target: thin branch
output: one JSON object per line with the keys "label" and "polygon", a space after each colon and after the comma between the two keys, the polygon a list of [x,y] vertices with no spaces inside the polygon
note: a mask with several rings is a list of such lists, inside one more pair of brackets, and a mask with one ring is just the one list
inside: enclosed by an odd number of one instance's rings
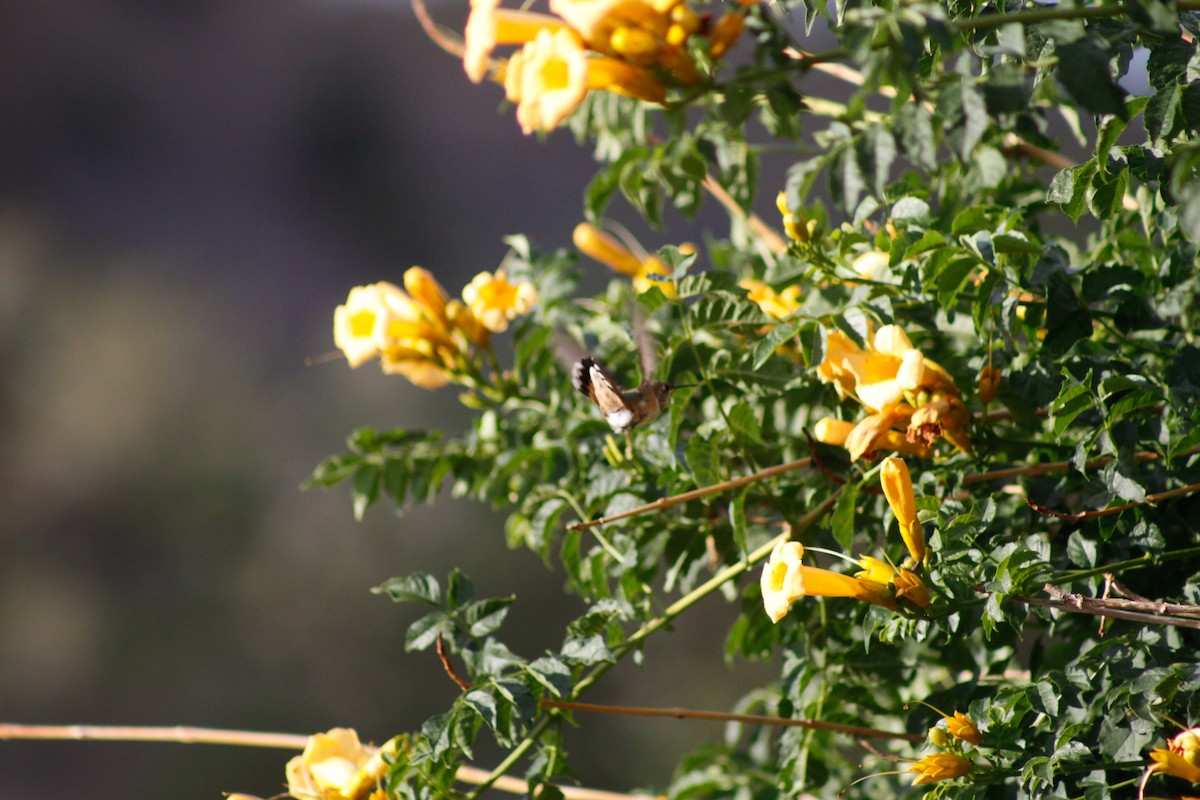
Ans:
{"label": "thin branch", "polygon": [[303,735],[183,726],[113,726],[91,725],[27,725],[12,723],[0,723],[0,740],[54,740],[171,742],[185,744],[213,744],[298,750],[302,750],[306,745],[309,737]]}
{"label": "thin branch", "polygon": [[[162,727],[78,725],[27,725],[0,722],[0,741],[11,740],[124,741],[216,744],[284,749],[296,751],[306,747],[310,737],[305,735],[179,726]],[[579,787],[558,786],[564,797],[574,800],[658,800],[655,796],[636,794],[625,794]],[[498,790],[514,794],[529,795],[530,787],[526,781],[504,776],[490,783]],[[458,781],[474,785],[482,783],[489,775],[486,770],[461,765],[455,774]]]}
{"label": "thin branch", "polygon": [[450,678],[464,693],[471,689],[471,684],[460,677],[455,669],[445,648],[442,634],[438,634],[436,641],[436,652],[442,665],[444,670]]}
{"label": "thin branch", "polygon": [[810,467],[813,461],[809,456],[795,461],[767,468],[746,476],[703,487],[676,495],[662,498],[647,504],[615,514],[592,520],[575,522],[567,526],[568,530],[581,530],[642,514],[664,510],[705,496],[735,489],[788,472]]}
{"label": "thin branch", "polygon": [[441,49],[461,60],[465,54],[465,46],[463,42],[434,21],[428,12],[423,0],[412,0],[414,12],[424,32]]}
{"label": "thin branch", "polygon": [[786,240],[757,215],[742,208],[714,178],[711,174],[706,174],[703,185],[706,190],[732,215],[741,219],[760,237],[771,252],[776,254],[784,252],[787,246]]}
{"label": "thin branch", "polygon": [[784,718],[780,717],[678,708],[657,708],[543,700],[541,704],[543,708],[625,715],[730,722],[781,727],[795,727],[836,732],[864,738],[881,738],[900,739],[918,743],[925,740],[925,734],[912,734],[816,720]]}
{"label": "thin branch", "polygon": [[1193,484],[1155,494],[1147,495],[1142,502],[1131,502],[1098,510],[1074,512],[1064,512],[1051,509],[1026,499],[1027,505],[1036,512],[1045,516],[1076,522],[1117,514],[1129,509],[1145,504],[1155,504],[1163,500],[1200,491],[1200,484]]}
{"label": "thin branch", "polygon": [[1109,608],[1132,611],[1140,611],[1156,614],[1200,618],[1200,605],[1171,603],[1140,598],[1136,600],[1113,598],[1090,598],[1077,593],[1065,592],[1049,583],[1042,588],[1058,600],[1078,607]]}
{"label": "thin branch", "polygon": [[[1020,596],[1010,596],[1009,600],[1022,604],[1053,608],[1062,611],[1150,624],[1170,625],[1200,630],[1200,619],[1186,618],[1127,610],[1109,606],[1112,601],[1085,597],[1072,593],[1063,592],[1050,584],[1046,584],[1042,589],[1049,594],[1054,595],[1055,599],[1050,599]],[[1200,608],[1190,607],[1195,611],[1200,612]]]}
{"label": "thin branch", "polygon": [[[1068,471],[1072,466],[1072,462],[1068,461],[1047,462],[980,473],[969,474],[963,477],[962,483],[967,484],[1001,480],[1019,476],[1037,476]],[[1093,469],[1104,466],[1113,460],[1113,456],[1104,456],[1089,460],[1084,465],[1084,469]],[[1140,451],[1133,454],[1133,459],[1139,463],[1158,460],[1159,454],[1146,451]]]}

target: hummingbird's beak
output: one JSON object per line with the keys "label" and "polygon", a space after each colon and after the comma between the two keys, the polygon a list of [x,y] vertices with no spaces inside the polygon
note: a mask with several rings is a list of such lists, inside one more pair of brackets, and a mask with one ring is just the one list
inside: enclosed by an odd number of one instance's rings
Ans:
{"label": "hummingbird's beak", "polygon": [[690,384],[669,384],[672,391],[682,388],[688,388],[698,386],[699,384],[692,383]]}

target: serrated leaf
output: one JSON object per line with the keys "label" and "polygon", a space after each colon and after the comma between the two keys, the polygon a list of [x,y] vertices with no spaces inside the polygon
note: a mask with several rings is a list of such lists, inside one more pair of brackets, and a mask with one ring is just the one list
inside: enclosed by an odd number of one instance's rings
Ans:
{"label": "serrated leaf", "polygon": [[744,401],[735,405],[728,414],[730,428],[738,439],[744,443],[753,445],[762,444],[762,435],[761,424],[754,409],[749,402]]}
{"label": "serrated leaf", "polygon": [[564,697],[569,695],[573,686],[573,677],[569,668],[562,660],[547,656],[536,659],[528,665],[527,671],[537,682],[543,686],[556,697]]}
{"label": "serrated leaf", "polygon": [[1095,399],[1087,385],[1090,381],[1090,371],[1083,383],[1071,383],[1069,375],[1059,394],[1051,404],[1050,411],[1055,434],[1061,436],[1079,414],[1090,409],[1095,406]]}
{"label": "serrated leaf", "polygon": [[364,464],[355,471],[352,494],[353,514],[356,521],[362,521],[367,509],[378,500],[382,473],[381,467],[372,464]]}

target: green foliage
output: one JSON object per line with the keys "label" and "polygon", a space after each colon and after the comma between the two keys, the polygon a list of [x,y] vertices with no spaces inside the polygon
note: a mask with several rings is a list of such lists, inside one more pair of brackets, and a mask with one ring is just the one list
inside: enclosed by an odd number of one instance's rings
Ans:
{"label": "green foliage", "polygon": [[[442,584],[421,572],[387,582],[376,591],[427,610],[407,631],[409,651],[441,646],[467,686],[452,708],[410,733],[410,751],[392,770],[396,796],[454,796],[454,767],[472,759],[475,736],[485,728],[537,786],[569,775],[557,739],[568,714],[543,702],[572,701],[704,595],[720,591],[741,613],[723,639],[730,664],[778,657],[781,673],[735,710],[923,734],[941,718],[917,701],[968,714],[983,743],[945,745],[974,763],[968,775],[930,787],[934,797],[1130,797],[1152,747],[1200,718],[1200,670],[1194,621],[1138,606],[1132,619],[1075,612],[1117,608],[1122,583],[1157,601],[1196,603],[1199,571],[1193,488],[1200,479],[1200,270],[1200,58],[1195,45],[1196,9],[1190,2],[1031,6],[960,1],[945,3],[787,3],[748,9],[745,57],[697,85],[675,87],[665,110],[595,91],[570,121],[579,140],[593,142],[599,166],[581,212],[596,222],[619,196],[657,227],[668,204],[692,216],[712,179],[742,208],[782,191],[793,226],[786,248],[775,250],[738,211],[725,238],[714,231],[695,264],[670,247],[659,254],[678,291],[635,294],[622,276],[597,297],[579,298],[577,269],[565,253],[540,253],[516,238],[509,271],[536,284],[541,301],[513,330],[513,364],[462,397],[478,414],[463,433],[357,430],[343,453],[318,466],[307,486],[349,485],[356,518],[386,497],[399,510],[449,491],[506,510],[506,542],[532,551],[592,606],[542,653],[517,655],[501,641],[501,622],[516,597],[475,599],[470,581],[456,571]],[[872,463],[811,437],[822,417],[858,422],[868,413],[817,377],[839,333],[859,347],[893,323],[961,389],[970,451],[937,442],[930,457],[908,457],[931,558],[919,571],[932,601],[891,609],[837,597],[803,597],[777,625],[765,615],[756,572],[785,527],[808,547],[905,562]],[[749,725],[685,758],[661,786],[673,798],[832,796],[887,765],[840,732]],[[682,385],[659,420],[615,437],[554,356],[561,335],[578,341],[628,387],[651,377]],[[812,71],[832,60],[859,69],[862,83],[838,103],[810,95]],[[812,24],[825,16],[840,48],[805,57],[785,22]],[[782,317],[749,298],[744,279],[802,288]],[[635,327],[643,323],[662,359],[656,375],[640,376]],[[853,785],[845,796],[892,797],[906,783],[891,774]],[[937,749],[881,739],[875,756],[914,760]],[[797,154],[788,174],[763,174],[759,155],[769,148]],[[1065,136],[1082,145],[1085,162],[1065,167],[1054,151]],[[1145,55],[1150,94],[1137,97],[1129,65]],[[994,401],[981,396],[978,375],[991,366],[1002,376]],[[855,259],[877,250],[881,266],[859,275]],[[815,562],[835,571],[856,572],[818,553]],[[609,524],[572,525],[621,514]]]}

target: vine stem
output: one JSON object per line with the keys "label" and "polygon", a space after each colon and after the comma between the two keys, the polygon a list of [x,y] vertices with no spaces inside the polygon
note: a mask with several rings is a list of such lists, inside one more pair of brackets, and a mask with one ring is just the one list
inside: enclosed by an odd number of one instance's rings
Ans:
{"label": "vine stem", "polygon": [[543,700],[540,705],[544,708],[623,715],[730,722],[780,727],[795,727],[844,733],[863,738],[882,738],[899,739],[917,743],[925,741],[925,735],[888,731],[868,727],[812,720],[679,708],[660,708]]}
{"label": "vine stem", "polygon": [[[580,696],[606,672],[636,648],[643,640],[670,623],[673,619],[729,581],[746,572],[750,567],[768,556],[776,544],[812,526],[835,504],[841,489],[835,491],[812,511],[805,515],[791,528],[749,554],[744,560],[725,568],[707,581],[689,592],[665,609],[661,615],[645,623],[613,650],[611,660],[597,665],[589,674],[580,679],[571,692],[572,701]],[[491,785],[515,765],[537,742],[540,737],[558,715],[553,711],[540,719],[526,736],[492,772],[489,776],[467,795],[467,800],[475,800]]]}

